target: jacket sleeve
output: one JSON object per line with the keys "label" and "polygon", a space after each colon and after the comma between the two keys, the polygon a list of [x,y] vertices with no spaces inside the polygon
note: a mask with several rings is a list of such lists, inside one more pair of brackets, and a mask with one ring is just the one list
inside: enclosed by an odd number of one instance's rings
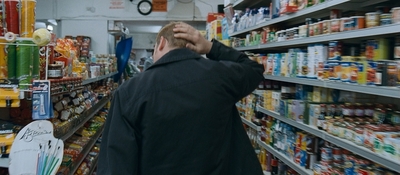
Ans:
{"label": "jacket sleeve", "polygon": [[209,59],[219,61],[223,64],[219,70],[227,83],[227,87],[230,87],[229,91],[234,95],[236,102],[249,94],[256,88],[263,79],[264,66],[256,62],[249,59],[247,55],[232,48],[226,46],[215,40],[213,40],[213,44],[209,54],[206,55]]}
{"label": "jacket sleeve", "polygon": [[122,91],[117,90],[113,98],[110,109],[105,126],[103,134],[102,139],[100,150],[98,166],[98,174],[105,175],[138,174],[138,164],[139,166],[138,157],[138,150],[137,133],[127,120],[124,114],[123,106],[125,106],[122,99],[124,96]]}

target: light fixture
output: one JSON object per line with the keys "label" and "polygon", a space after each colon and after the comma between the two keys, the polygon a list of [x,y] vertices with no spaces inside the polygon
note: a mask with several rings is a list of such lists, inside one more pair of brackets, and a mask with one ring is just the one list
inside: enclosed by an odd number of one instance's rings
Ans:
{"label": "light fixture", "polygon": [[146,0],[143,0],[139,2],[137,6],[138,12],[142,15],[149,15],[152,11],[152,3],[150,1]]}

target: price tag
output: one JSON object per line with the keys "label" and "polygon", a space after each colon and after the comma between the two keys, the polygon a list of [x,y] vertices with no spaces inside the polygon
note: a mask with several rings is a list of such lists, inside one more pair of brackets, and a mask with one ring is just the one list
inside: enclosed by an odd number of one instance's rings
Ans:
{"label": "price tag", "polygon": [[153,0],[152,3],[153,7],[152,11],[153,9],[153,12],[167,12],[167,0]]}

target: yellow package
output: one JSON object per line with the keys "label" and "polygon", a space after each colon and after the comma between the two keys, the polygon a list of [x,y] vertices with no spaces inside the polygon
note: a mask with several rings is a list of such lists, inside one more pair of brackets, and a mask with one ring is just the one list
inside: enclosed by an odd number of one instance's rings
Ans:
{"label": "yellow package", "polygon": [[2,152],[1,154],[9,154],[11,149],[11,146],[15,138],[15,134],[13,133],[9,134],[1,134],[0,137],[0,145],[1,147],[5,147],[6,148],[5,153]]}

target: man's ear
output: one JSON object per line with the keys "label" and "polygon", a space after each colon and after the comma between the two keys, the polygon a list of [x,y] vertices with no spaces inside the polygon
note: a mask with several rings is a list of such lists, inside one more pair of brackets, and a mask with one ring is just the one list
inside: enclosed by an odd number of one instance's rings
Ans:
{"label": "man's ear", "polygon": [[158,50],[160,50],[160,51],[164,49],[165,48],[167,44],[167,40],[162,36],[160,37],[160,41],[158,45]]}

